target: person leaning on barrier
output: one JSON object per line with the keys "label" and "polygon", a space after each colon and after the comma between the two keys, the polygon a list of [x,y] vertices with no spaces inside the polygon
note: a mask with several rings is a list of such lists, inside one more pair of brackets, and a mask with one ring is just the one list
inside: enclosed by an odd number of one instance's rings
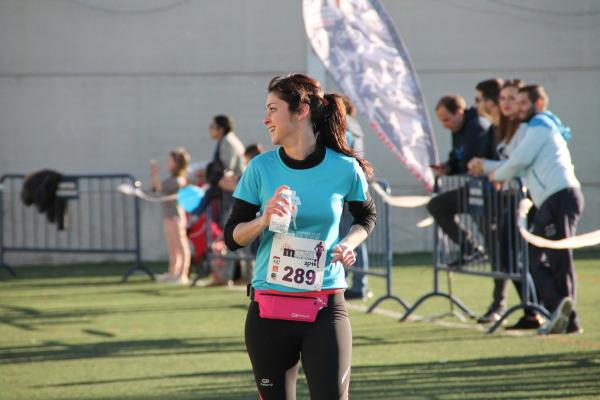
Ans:
{"label": "person leaning on barrier", "polygon": [[[449,154],[448,161],[440,165],[432,165],[431,168],[436,176],[467,174],[467,163],[474,157],[479,155],[485,139],[485,131],[476,108],[472,107],[467,109],[466,102],[460,95],[446,95],[439,100],[436,106],[436,114],[443,126],[452,132],[452,148]],[[437,224],[451,240],[460,245],[460,255],[457,259],[450,262],[448,266],[457,266],[480,259],[485,255],[484,250],[475,244],[471,233],[459,226],[455,220],[455,215],[463,212],[459,199],[466,198],[467,192],[466,186],[458,189],[443,192],[432,198],[426,207]]]}
{"label": "person leaning on barrier", "polygon": [[[548,97],[543,87],[539,85],[530,85],[519,89],[519,117],[528,124],[523,139],[511,153],[509,158],[489,175],[489,180],[500,182],[509,180],[518,175],[522,175],[528,188],[534,204],[538,208],[533,221],[533,234],[556,240],[575,235],[577,223],[584,205],[580,184],[575,175],[570,153],[566,141],[570,136],[570,132],[557,117],[547,111]],[[553,315],[548,324],[542,329],[540,333],[580,333],[582,329],[574,304],[576,292],[576,279],[572,255],[572,250],[562,250],[542,249],[531,246],[530,257],[530,269],[539,295],[543,304]]]}
{"label": "person leaning on barrier", "polygon": [[[502,115],[499,105],[499,95],[504,82],[499,78],[495,78],[479,82],[476,86],[476,94],[475,101],[479,115],[488,119],[491,123],[485,134],[485,139],[478,157],[473,157],[467,164],[469,174],[476,176],[470,167],[479,157],[494,160],[499,160],[499,155],[497,149],[497,139]],[[505,305],[497,292],[498,280],[495,280],[494,301],[485,314],[477,319],[477,323],[489,323],[494,322],[500,318]],[[496,219],[499,216],[494,215],[490,212],[486,212],[485,215],[495,219],[482,221],[485,225],[483,230],[488,250],[491,255],[491,261],[493,269],[498,269],[499,260],[496,259],[494,252],[490,250],[494,248],[493,238],[495,239],[491,226],[498,226]],[[484,196],[484,204],[487,210],[494,210],[492,204],[497,194],[493,191],[491,196]]]}
{"label": "person leaning on barrier", "polygon": [[467,162],[467,167],[469,170],[469,164],[475,159],[479,157],[498,160],[499,156],[496,146],[496,139],[501,119],[501,113],[499,105],[499,99],[500,91],[504,83],[502,79],[498,78],[494,78],[479,82],[476,86],[476,93],[475,100],[478,114],[490,121],[490,125],[486,131],[482,146],[477,156]]}
{"label": "person leaning on barrier", "polygon": [[[498,106],[500,113],[493,135],[488,137],[480,158],[474,158],[468,163],[469,173],[474,176],[486,176],[504,160],[508,158],[511,150],[518,144],[527,125],[520,121],[517,97],[519,89],[525,85],[518,79],[512,79],[504,82],[498,97]],[[498,195],[502,202],[503,208],[497,208],[500,214],[497,223],[499,246],[499,260],[494,260],[501,272],[515,272],[519,255],[514,247],[509,244],[516,233],[516,207],[514,195],[509,191],[503,191]],[[494,279],[493,300],[485,314],[478,319],[477,323],[491,323],[499,320],[506,306],[507,298],[506,292],[508,280],[504,279]],[[543,321],[540,315],[534,311],[527,309],[525,315],[506,329],[535,329],[541,327]],[[522,296],[521,281],[512,280],[519,296]],[[490,148],[493,144],[496,149],[493,153]]]}

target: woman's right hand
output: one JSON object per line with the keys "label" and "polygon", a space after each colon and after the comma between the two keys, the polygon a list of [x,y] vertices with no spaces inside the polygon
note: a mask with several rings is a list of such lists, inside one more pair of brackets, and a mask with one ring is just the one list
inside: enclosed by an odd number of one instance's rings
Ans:
{"label": "woman's right hand", "polygon": [[474,157],[467,163],[468,172],[470,175],[478,177],[484,175],[483,166],[484,161],[482,158]]}
{"label": "woman's right hand", "polygon": [[288,212],[291,207],[290,201],[281,195],[281,191],[285,189],[289,189],[289,187],[285,185],[281,185],[276,189],[272,198],[267,201],[264,211],[261,216],[262,227],[266,228],[269,226],[270,220],[272,215],[285,216]]}

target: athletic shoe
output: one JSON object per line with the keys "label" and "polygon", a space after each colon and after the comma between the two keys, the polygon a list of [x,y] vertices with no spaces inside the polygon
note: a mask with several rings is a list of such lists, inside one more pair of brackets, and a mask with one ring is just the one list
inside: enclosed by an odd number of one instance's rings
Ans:
{"label": "athletic shoe", "polygon": [[174,281],[175,284],[185,286],[185,285],[189,285],[191,282],[189,278],[185,277],[180,277]]}
{"label": "athletic shoe", "polygon": [[581,334],[584,332],[583,328],[582,328],[578,326],[568,326],[566,330],[566,333],[569,334]]}
{"label": "athletic shoe", "polygon": [[481,316],[477,319],[477,323],[482,324],[488,324],[496,322],[501,319],[501,314],[502,310],[489,309],[483,316]]}
{"label": "athletic shoe", "polygon": [[361,299],[365,301],[372,297],[373,293],[369,291],[365,294],[362,293],[362,292],[348,290],[344,291],[344,298],[347,300]]}
{"label": "athletic shoe", "polygon": [[173,275],[169,273],[165,273],[157,276],[157,280],[160,282],[167,283],[172,282],[172,281],[177,278]]}
{"label": "athletic shoe", "polygon": [[539,334],[555,334],[566,333],[569,322],[569,317],[573,310],[573,300],[569,297],[565,297],[560,303],[557,308],[553,314],[552,318],[547,325],[540,329]]}
{"label": "athletic shoe", "polygon": [[569,322],[567,326],[566,333],[569,334],[580,334],[584,331],[582,327],[580,326],[578,322],[575,322],[575,319],[572,313],[569,319]]}
{"label": "athletic shoe", "polygon": [[519,330],[538,329],[542,327],[543,323],[543,318],[537,314],[535,317],[529,316],[523,316],[513,325],[506,327],[506,330]]}
{"label": "athletic shoe", "polygon": [[463,266],[474,262],[483,261],[486,259],[486,255],[483,249],[479,248],[479,247],[468,253],[464,253],[460,255],[455,259],[449,262],[447,265],[450,268],[459,268]]}

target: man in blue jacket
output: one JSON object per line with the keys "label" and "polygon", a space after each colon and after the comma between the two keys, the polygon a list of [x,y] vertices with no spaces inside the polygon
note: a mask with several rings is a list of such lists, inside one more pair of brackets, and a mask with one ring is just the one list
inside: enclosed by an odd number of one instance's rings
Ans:
{"label": "man in blue jacket", "polygon": [[[455,95],[446,95],[439,100],[436,106],[436,114],[443,126],[452,132],[452,148],[449,154],[448,161],[440,165],[431,165],[433,171],[436,176],[467,174],[468,170],[467,164],[474,157],[479,156],[486,136],[486,130],[475,107],[467,108],[465,100],[461,96]],[[456,222],[454,215],[467,212],[460,207],[465,207],[460,200],[467,198],[467,187],[462,187],[457,189],[443,192],[432,198],[426,207],[437,224],[450,239],[461,246],[459,258],[448,263],[449,267],[457,267],[480,259],[485,256],[484,250],[475,244],[472,233],[467,230]]]}
{"label": "man in blue jacket", "polygon": [[[511,153],[509,158],[490,175],[490,181],[506,181],[516,176],[522,176],[531,195],[533,202],[538,209],[533,222],[533,233],[553,240],[561,239],[575,235],[577,222],[583,209],[584,202],[579,182],[576,177],[566,141],[570,136],[570,132],[555,115],[546,110],[549,99],[541,85],[530,85],[520,89],[518,97],[520,112],[519,117],[528,124],[523,139]],[[554,316],[541,333],[578,333],[583,331],[574,307],[576,279],[571,250],[554,250],[531,247],[530,269],[539,295],[544,305]]]}

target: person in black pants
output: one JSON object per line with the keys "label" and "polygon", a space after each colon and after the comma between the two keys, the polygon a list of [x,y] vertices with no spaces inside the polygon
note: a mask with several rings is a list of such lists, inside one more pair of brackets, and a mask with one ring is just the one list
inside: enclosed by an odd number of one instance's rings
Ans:
{"label": "person in black pants", "polygon": [[[518,117],[519,109],[517,101],[518,90],[525,85],[518,79],[512,79],[505,81],[499,92],[493,80],[481,82],[477,86],[477,96],[481,96],[483,100],[480,104],[480,114],[489,115],[492,125],[488,131],[485,144],[481,154],[481,158],[473,158],[468,165],[470,174],[474,176],[484,176],[498,166],[502,161],[507,159],[512,148],[518,140],[517,133],[518,129],[524,129]],[[519,248],[519,236],[516,230],[516,210],[518,206],[516,195],[511,189],[496,193],[497,203],[492,205],[497,219],[493,222],[497,228],[495,234],[488,241],[491,245],[491,261],[494,271],[505,273],[519,273],[519,260],[523,250]],[[507,291],[508,281],[504,279],[494,279],[493,300],[485,314],[477,319],[477,323],[493,323],[500,319],[507,302]],[[526,309],[519,321],[505,329],[535,329],[541,327],[543,320],[534,310]],[[522,282],[513,280],[517,293],[522,296]],[[529,301],[534,303],[535,295],[535,288],[529,287]]]}
{"label": "person in black pants", "polygon": [[[517,175],[522,175],[530,192],[533,202],[538,209],[533,222],[533,234],[553,240],[558,240],[575,235],[578,220],[585,205],[580,184],[574,172],[574,168],[567,144],[571,131],[554,115],[547,110],[549,98],[541,85],[530,85],[520,89],[518,94],[519,108],[519,117],[528,124],[523,139],[510,154],[509,158],[488,176],[491,181],[505,182]],[[547,325],[541,329],[541,333],[581,333],[582,329],[575,307],[576,293],[576,280],[572,254],[572,250],[560,250],[531,247],[530,254],[530,266],[532,275],[543,305],[553,314]]]}
{"label": "person in black pants", "polygon": [[[467,108],[465,100],[459,95],[446,95],[439,100],[436,106],[436,114],[443,126],[452,132],[452,146],[448,160],[444,164],[430,166],[436,176],[467,174],[467,164],[472,158],[479,155],[485,139],[486,131],[480,120],[476,107]],[[468,193],[467,186],[441,193],[431,199],[427,206],[429,212],[437,224],[450,239],[461,246],[459,257],[449,263],[449,266],[457,266],[483,258],[485,254],[484,250],[475,244],[471,233],[458,225],[454,215],[467,212],[461,208],[461,204],[466,204],[465,200]]]}

